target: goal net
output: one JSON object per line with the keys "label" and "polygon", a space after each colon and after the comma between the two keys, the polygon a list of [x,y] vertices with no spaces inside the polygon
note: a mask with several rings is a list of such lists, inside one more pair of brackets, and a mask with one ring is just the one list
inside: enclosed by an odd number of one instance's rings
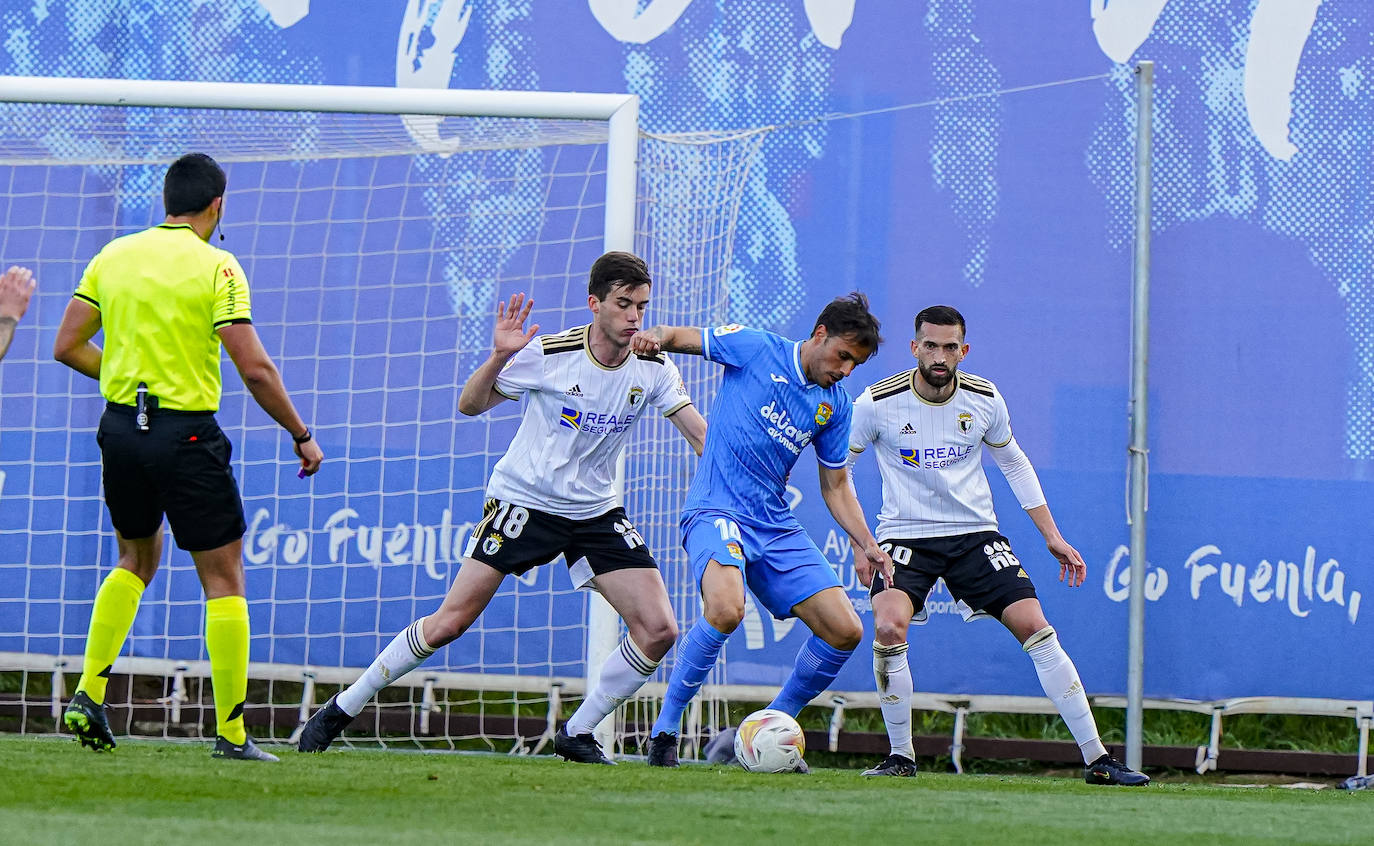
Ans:
{"label": "goal net", "polygon": [[[50,360],[55,329],[85,265],[108,240],[161,222],[161,178],[170,160],[189,150],[210,153],[228,173],[222,246],[236,254],[248,273],[256,327],[328,458],[319,476],[299,480],[283,432],[253,403],[227,360],[219,420],[230,436],[249,529],[243,543],[252,631],[248,723],[257,737],[288,738],[307,710],[357,675],[397,631],[438,606],[481,508],[484,483],[519,422],[519,404],[504,404],[478,419],[458,416],[455,402],[465,379],[487,354],[496,302],[519,290],[532,294],[541,332],[586,323],[586,269],[605,248],[634,249],[648,260],[655,281],[650,320],[703,325],[724,319],[733,219],[761,136],[640,138],[630,97],[150,83],[133,88],[137,106],[78,104],[112,89],[73,80],[49,103],[5,80],[0,98],[0,262],[34,267],[40,288],[0,370],[0,669],[19,679],[18,690],[0,694],[0,730],[48,731],[76,679],[94,592],[117,556],[103,502],[94,429],[104,406],[95,383]],[[606,624],[560,563],[508,580],[473,629],[381,696],[355,725],[368,738],[520,752],[539,748],[565,700],[579,698],[599,648],[585,633]],[[109,702],[117,735],[213,736],[200,585],[189,557],[169,543],[116,669]],[[661,562],[684,624],[698,612],[676,533],[677,513],[695,462],[668,422],[645,420],[625,458],[626,506]],[[708,407],[715,382],[702,361],[680,362],[695,400]]]}

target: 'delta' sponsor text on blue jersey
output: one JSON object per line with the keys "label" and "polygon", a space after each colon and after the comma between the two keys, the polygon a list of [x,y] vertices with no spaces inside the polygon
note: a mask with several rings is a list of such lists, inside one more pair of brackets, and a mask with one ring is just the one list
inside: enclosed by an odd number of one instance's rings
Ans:
{"label": "'delta' sponsor text on blue jersey", "polygon": [[826,388],[810,382],[803,373],[799,343],[768,332],[732,324],[702,331],[704,357],[725,366],[723,381],[712,409],[704,453],[684,506],[684,515],[705,510],[726,512],[757,525],[796,525],[784,495],[788,476],[805,447],[813,445],[820,463],[836,469],[846,465],[852,400],[839,384]]}

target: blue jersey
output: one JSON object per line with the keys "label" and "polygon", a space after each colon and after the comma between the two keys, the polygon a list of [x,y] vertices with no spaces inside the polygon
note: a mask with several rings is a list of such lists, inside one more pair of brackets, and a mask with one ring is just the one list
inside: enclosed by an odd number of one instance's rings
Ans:
{"label": "blue jersey", "polygon": [[806,446],[813,445],[820,463],[833,469],[847,466],[852,400],[838,384],[826,389],[805,379],[800,360],[800,343],[770,333],[733,324],[702,331],[704,357],[726,366],[723,381],[712,409],[704,452],[684,506],[684,516],[701,511],[721,511],[759,526],[796,525],[796,520],[786,502],[785,492],[788,476]]}

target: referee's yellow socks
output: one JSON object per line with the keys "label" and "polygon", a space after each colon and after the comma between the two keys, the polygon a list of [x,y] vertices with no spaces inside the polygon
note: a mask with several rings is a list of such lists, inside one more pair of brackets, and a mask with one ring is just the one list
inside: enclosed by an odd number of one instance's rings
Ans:
{"label": "referee's yellow socks", "polygon": [[135,617],[145,585],[141,579],[129,570],[115,568],[107,576],[96,594],[86,644],[78,690],[84,692],[96,703],[103,704],[113,661],[118,657]]}
{"label": "referee's yellow socks", "polygon": [[244,744],[246,737],[243,715],[246,694],[250,633],[246,599],[241,596],[226,596],[206,601],[206,645],[211,667],[211,678],[217,718],[217,733],[236,745]]}

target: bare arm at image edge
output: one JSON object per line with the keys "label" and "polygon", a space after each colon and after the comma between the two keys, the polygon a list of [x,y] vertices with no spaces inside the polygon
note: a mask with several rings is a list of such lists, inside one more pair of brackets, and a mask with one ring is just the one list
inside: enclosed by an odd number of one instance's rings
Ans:
{"label": "bare arm at image edge", "polygon": [[10,346],[18,322],[26,311],[36,284],[31,269],[12,265],[0,278],[0,359],[4,358]]}

